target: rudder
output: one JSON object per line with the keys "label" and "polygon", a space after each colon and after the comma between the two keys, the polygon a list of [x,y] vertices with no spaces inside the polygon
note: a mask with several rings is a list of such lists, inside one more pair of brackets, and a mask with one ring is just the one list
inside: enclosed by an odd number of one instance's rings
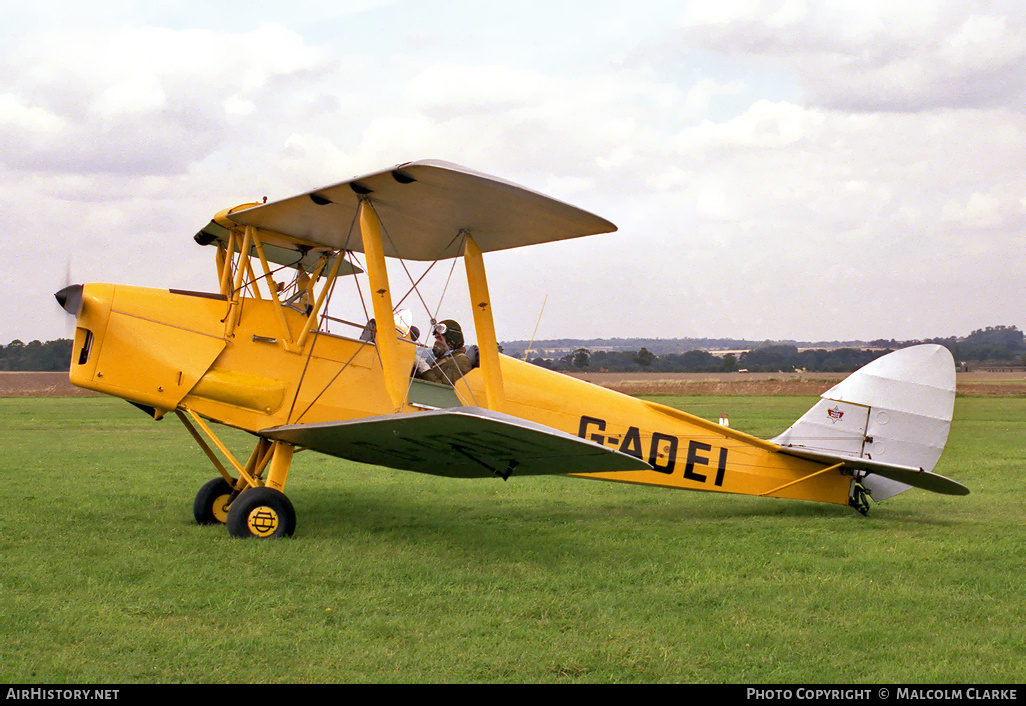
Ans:
{"label": "rudder", "polygon": [[[872,361],[823,394],[820,401],[781,435],[771,440],[783,447],[870,460],[898,466],[918,468],[930,474],[936,465],[946,444],[952,419],[955,394],[955,369],[952,355],[943,345],[923,344],[899,350]],[[862,478],[861,482],[873,500],[878,501],[894,496],[913,486],[873,473]]]}

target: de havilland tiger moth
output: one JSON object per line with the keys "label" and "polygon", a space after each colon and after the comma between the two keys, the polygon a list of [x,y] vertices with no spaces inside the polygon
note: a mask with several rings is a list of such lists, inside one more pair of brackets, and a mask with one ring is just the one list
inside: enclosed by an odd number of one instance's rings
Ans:
{"label": "de havilland tiger moth", "polygon": [[[196,494],[193,512],[198,523],[225,523],[232,537],[288,537],[296,530],[296,511],[284,492],[294,452],[306,449],[367,464],[455,478],[517,478],[535,475],[559,475],[685,489],[850,505],[865,515],[870,505],[914,487],[944,494],[968,495],[968,488],[933,472],[947,441],[955,395],[954,363],[944,347],[921,344],[880,357],[824,393],[820,401],[777,438],[765,440],[661,404],[624,395],[499,353],[483,253],[616,231],[605,219],[518,185],[450,163],[430,160],[406,163],[278,201],[246,204],[219,212],[194,238],[214,251],[219,291],[201,292],[95,283],[69,286],[55,295],[62,307],[77,319],[69,377],[76,386],[123,398],[158,420],[173,411],[219,473]],[[407,312],[397,313],[386,259],[420,261],[464,260],[476,347],[465,347],[459,323],[433,320],[423,343]],[[326,315],[327,302],[343,280],[365,272],[371,309],[363,321],[351,322]],[[235,457],[213,428],[218,425],[244,430],[256,439],[247,458]]]}

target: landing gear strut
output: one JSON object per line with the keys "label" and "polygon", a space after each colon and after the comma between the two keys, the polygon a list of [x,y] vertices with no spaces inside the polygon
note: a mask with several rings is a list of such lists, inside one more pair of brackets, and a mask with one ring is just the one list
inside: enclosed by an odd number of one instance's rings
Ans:
{"label": "landing gear strut", "polygon": [[[187,408],[184,413],[178,410],[178,416],[221,475],[205,484],[194,499],[194,517],[199,524],[225,524],[231,536],[241,538],[275,538],[291,536],[296,529],[296,514],[292,504],[283,491],[294,450],[293,445],[259,437],[246,465],[241,465],[202,419]],[[234,479],[199,432],[196,427],[215,445],[237,474],[238,480]]]}

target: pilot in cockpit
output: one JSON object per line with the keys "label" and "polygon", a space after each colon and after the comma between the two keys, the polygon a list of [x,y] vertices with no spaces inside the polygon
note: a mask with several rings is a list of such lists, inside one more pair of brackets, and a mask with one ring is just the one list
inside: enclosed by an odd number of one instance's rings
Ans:
{"label": "pilot in cockpit", "polygon": [[464,340],[460,324],[454,320],[446,320],[435,324],[432,328],[435,342],[432,349],[433,359],[418,360],[414,376],[431,382],[453,384],[473,367],[464,345]]}

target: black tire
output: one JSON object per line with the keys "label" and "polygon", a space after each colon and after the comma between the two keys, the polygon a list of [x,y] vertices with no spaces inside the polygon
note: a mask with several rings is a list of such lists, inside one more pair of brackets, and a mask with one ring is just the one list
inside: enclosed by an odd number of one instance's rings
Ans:
{"label": "black tire", "polygon": [[237,538],[252,538],[271,539],[291,536],[296,528],[296,514],[291,501],[281,492],[266,486],[244,490],[230,506],[227,518],[227,527],[230,535]]}
{"label": "black tire", "polygon": [[233,488],[224,478],[219,476],[206,483],[199,491],[195,497],[193,510],[196,522],[202,525],[217,524],[225,524],[227,520],[228,510]]}

